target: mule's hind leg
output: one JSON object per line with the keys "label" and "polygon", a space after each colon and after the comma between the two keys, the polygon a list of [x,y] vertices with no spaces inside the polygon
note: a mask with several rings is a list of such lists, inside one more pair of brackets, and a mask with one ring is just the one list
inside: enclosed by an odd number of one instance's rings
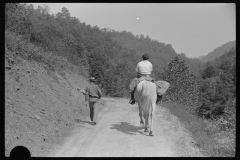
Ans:
{"label": "mule's hind leg", "polygon": [[152,105],[152,107],[153,107],[150,115],[151,121],[150,130],[149,135],[151,136],[155,135],[153,133],[153,117],[155,109],[155,105]]}
{"label": "mule's hind leg", "polygon": [[140,118],[140,125],[143,126],[144,126],[144,122],[142,116]]}
{"label": "mule's hind leg", "polygon": [[153,113],[151,113],[151,122],[149,135],[151,136],[155,135],[153,133]]}
{"label": "mule's hind leg", "polygon": [[148,122],[145,121],[145,127],[144,132],[148,132],[149,131],[149,127]]}
{"label": "mule's hind leg", "polygon": [[144,117],[145,121],[145,128],[144,132],[148,132],[149,130],[149,117],[147,113]]}
{"label": "mule's hind leg", "polygon": [[139,106],[139,110],[140,124],[142,126],[144,126],[143,116],[142,111]]}

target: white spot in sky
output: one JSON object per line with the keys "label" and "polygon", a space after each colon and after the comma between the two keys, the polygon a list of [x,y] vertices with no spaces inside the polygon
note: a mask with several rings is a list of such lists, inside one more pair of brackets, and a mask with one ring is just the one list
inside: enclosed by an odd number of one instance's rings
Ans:
{"label": "white spot in sky", "polygon": [[139,20],[139,18],[136,19]]}

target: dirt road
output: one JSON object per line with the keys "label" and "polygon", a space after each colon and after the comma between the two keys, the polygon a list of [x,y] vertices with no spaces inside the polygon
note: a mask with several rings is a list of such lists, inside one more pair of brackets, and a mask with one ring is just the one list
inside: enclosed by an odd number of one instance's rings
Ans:
{"label": "dirt road", "polygon": [[129,105],[127,99],[104,98],[107,105],[99,114],[99,123],[95,126],[89,124],[88,120],[81,120],[85,123],[84,128],[82,128],[80,132],[76,130],[73,135],[67,139],[63,146],[57,148],[48,156],[59,157],[186,157],[200,157],[204,156],[200,153],[199,149],[194,146],[194,142],[191,137],[180,123],[177,118],[169,113],[168,110],[162,107],[156,106],[156,110],[154,118],[154,136],[149,136],[148,133],[143,132],[144,127],[140,126],[140,119],[138,115],[138,110],[137,105]]}

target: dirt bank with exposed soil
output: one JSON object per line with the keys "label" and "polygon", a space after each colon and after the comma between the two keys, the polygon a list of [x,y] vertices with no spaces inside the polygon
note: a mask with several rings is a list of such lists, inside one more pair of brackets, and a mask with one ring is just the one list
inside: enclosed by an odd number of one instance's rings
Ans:
{"label": "dirt bank with exposed soil", "polygon": [[88,82],[82,77],[75,73],[71,69],[67,70],[64,70],[53,64],[41,63],[31,60],[23,59],[15,53],[11,52],[6,49],[5,58],[5,155],[8,156],[13,147],[20,145],[27,147],[30,151],[32,156],[44,156],[51,150],[53,146],[61,144],[63,137],[67,137],[72,129],[77,127],[81,129],[82,123],[78,120],[88,117],[88,110],[84,105],[84,98],[82,94],[77,91],[77,88],[84,88]]}

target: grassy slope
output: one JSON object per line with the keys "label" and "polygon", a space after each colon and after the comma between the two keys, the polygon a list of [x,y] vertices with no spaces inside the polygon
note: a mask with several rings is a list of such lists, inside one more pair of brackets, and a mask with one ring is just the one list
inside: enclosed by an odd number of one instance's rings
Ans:
{"label": "grassy slope", "polygon": [[[42,51],[34,45],[30,44],[26,47],[22,48],[15,40],[18,38],[8,33],[6,36],[5,54],[5,155],[8,156],[12,148],[18,145],[26,146],[30,151],[33,156],[45,156],[54,146],[63,142],[63,138],[70,135],[73,129],[82,125],[80,119],[89,120],[88,115],[89,111],[84,105],[84,98],[82,94],[76,90],[79,88],[84,88],[88,83],[83,77],[79,75],[79,68],[68,63],[65,59]],[[36,52],[30,56],[26,55],[30,50]],[[20,51],[16,50],[20,47]]]}
{"label": "grassy slope", "polygon": [[167,108],[168,108],[173,115],[176,116],[185,127],[192,135],[193,138],[195,139],[196,143],[195,145],[201,148],[204,155],[214,157],[231,157],[235,156],[235,137],[230,132],[226,131],[221,131],[215,127],[211,121],[207,121],[190,114],[184,109],[184,107],[178,104],[171,103],[167,103],[162,105]]}

